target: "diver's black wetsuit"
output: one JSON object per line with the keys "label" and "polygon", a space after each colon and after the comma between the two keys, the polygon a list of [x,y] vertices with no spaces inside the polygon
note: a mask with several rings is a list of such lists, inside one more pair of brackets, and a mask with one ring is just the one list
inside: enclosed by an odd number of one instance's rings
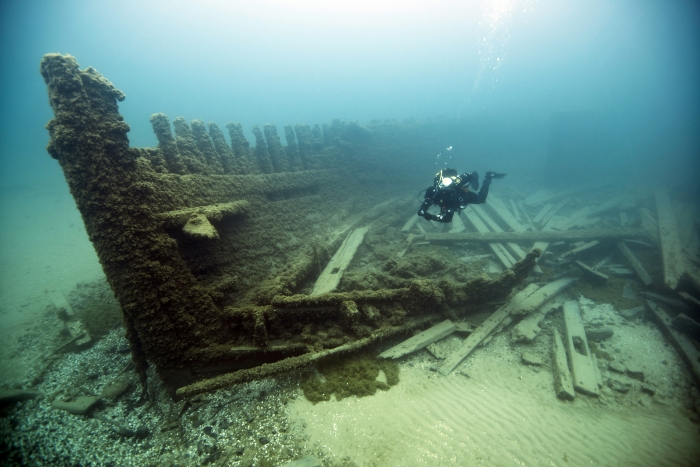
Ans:
{"label": "diver's black wetsuit", "polygon": [[[424,201],[417,214],[423,217],[427,220],[433,220],[439,222],[447,223],[451,222],[455,211],[463,210],[469,204],[483,204],[486,200],[491,182],[491,178],[487,177],[484,181],[478,194],[466,190],[464,185],[445,187],[434,186],[427,189],[425,195]],[[427,213],[428,208],[434,204],[440,206],[441,210],[439,214],[435,215]],[[465,181],[469,179],[468,174],[464,174],[460,178]]]}

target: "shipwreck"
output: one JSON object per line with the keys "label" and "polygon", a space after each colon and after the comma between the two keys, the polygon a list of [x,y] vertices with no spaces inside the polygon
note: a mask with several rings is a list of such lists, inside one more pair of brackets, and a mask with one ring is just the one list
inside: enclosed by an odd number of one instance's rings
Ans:
{"label": "shipwreck", "polygon": [[[55,117],[47,125],[50,135],[48,153],[59,162],[110,285],[120,305],[133,360],[145,389],[147,369],[151,364],[174,396],[184,397],[308,365],[326,357],[353,352],[393,336],[423,330],[448,318],[458,320],[480,303],[504,299],[533,271],[541,273],[537,260],[550,243],[563,240],[596,243],[613,244],[650,235],[648,230],[628,225],[589,230],[568,229],[589,221],[606,209],[618,209],[623,199],[563,219],[554,215],[567,201],[551,209],[551,215],[525,221],[526,211],[511,200],[513,214],[494,194],[490,214],[475,207],[462,215],[474,228],[467,232],[459,215],[449,231],[430,230],[417,223],[415,195],[406,195],[426,179],[412,170],[430,145],[439,145],[455,124],[438,121],[418,122],[374,121],[366,126],[338,120],[322,125],[285,125],[283,145],[275,125],[254,126],[255,146],[250,145],[239,123],[226,123],[229,142],[218,124],[154,114],[149,118],[159,144],[156,148],[129,147],[128,127],[117,106],[126,96],[93,68],[81,69],[73,56],[48,53],[40,64]],[[462,274],[458,268],[431,263],[430,255],[410,258],[409,249],[429,243],[435,246],[472,242],[488,246],[505,269],[496,276]],[[510,314],[532,312],[552,296],[547,285],[536,295],[534,283],[520,298],[539,297],[505,306],[489,330],[476,332],[481,340]],[[449,373],[465,356],[456,356],[440,372]],[[415,273],[416,265],[423,260],[430,274]],[[561,223],[557,228],[534,228],[549,221]],[[526,252],[515,241],[534,243]],[[371,262],[356,259],[361,253],[373,257]],[[483,222],[489,215],[499,219],[495,222]]]}

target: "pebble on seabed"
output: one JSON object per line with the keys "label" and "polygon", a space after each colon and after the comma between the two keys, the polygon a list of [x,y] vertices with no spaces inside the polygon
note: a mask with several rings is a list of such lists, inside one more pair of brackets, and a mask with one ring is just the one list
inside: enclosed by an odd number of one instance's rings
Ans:
{"label": "pebble on seabed", "polygon": [[[143,405],[134,404],[140,394],[140,386],[132,369],[124,371],[131,363],[131,355],[117,351],[126,345],[123,329],[115,329],[91,348],[77,354],[67,354],[45,373],[43,380],[37,389],[45,396],[16,403],[0,421],[0,457],[3,465],[159,466],[164,465],[192,466],[215,461],[223,449],[233,450],[233,460],[241,460],[245,451],[256,462],[264,458],[278,465],[303,456],[304,438],[289,428],[284,408],[287,401],[298,396],[297,382],[289,378],[269,379],[238,385],[234,388],[205,395],[208,402],[195,412],[191,409],[185,411],[175,430],[162,429],[176,422],[184,401],[172,402],[151,368],[148,375],[151,399]],[[103,389],[118,377],[130,378],[129,390],[114,402],[104,398],[93,410],[102,420],[87,415],[76,415],[51,407],[53,400],[75,400],[80,397],[100,395]],[[129,437],[118,434],[129,432]]]}

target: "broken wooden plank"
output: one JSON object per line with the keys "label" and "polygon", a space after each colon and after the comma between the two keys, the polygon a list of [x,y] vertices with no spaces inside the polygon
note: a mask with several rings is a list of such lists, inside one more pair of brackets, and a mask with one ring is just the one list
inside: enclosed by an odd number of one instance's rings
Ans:
{"label": "broken wooden plank", "polygon": [[[494,242],[489,244],[489,246],[501,262],[505,268],[509,268],[517,262],[501,243]],[[463,211],[465,215],[475,229],[482,233],[488,232],[488,228],[472,209],[466,209],[468,210]],[[462,235],[460,234],[456,234],[455,237]]]}
{"label": "broken wooden plank", "polygon": [[400,258],[404,256],[410,247],[415,237],[415,235],[413,234],[409,234],[407,238],[407,243],[406,247],[397,253],[397,256]]}
{"label": "broken wooden plank", "polygon": [[407,233],[411,231],[416,224],[420,218],[421,217],[417,215],[413,215],[404,225],[401,229],[401,232]]}
{"label": "broken wooden plank", "polygon": [[662,332],[671,342],[689,366],[697,384],[700,384],[700,352],[695,347],[690,339],[682,334],[673,329],[671,320],[667,313],[651,300],[647,300],[646,303],[648,308],[654,316]]}
{"label": "broken wooden plank", "polygon": [[597,271],[580,261],[575,261],[575,265],[581,270],[588,279],[595,283],[599,285],[605,285],[610,277],[606,275]]}
{"label": "broken wooden plank", "polygon": [[515,202],[511,199],[509,199],[509,204],[510,202],[513,213],[514,216],[517,221],[520,222],[522,221],[522,218],[518,209]]}
{"label": "broken wooden plank", "polygon": [[[473,210],[479,217],[492,231],[497,232],[503,232],[503,230],[486,212],[481,206],[474,205],[472,208]],[[521,260],[525,258],[526,254],[521,248],[520,246],[513,242],[509,242],[505,245],[512,254],[514,259],[517,261]]]}
{"label": "broken wooden plank", "polygon": [[700,324],[696,321],[689,317],[682,312],[675,317],[671,320],[675,329],[682,332],[686,335],[694,339],[698,339],[700,336]]}
{"label": "broken wooden plank", "polygon": [[561,307],[566,300],[560,296],[556,296],[546,302],[536,310],[523,318],[513,329],[511,332],[511,341],[514,342],[522,342],[520,341],[530,342],[539,334],[540,330],[539,324],[548,313]]}
{"label": "broken wooden plank", "polygon": [[641,294],[652,300],[656,302],[661,302],[674,307],[683,312],[688,312],[692,309],[686,303],[678,299],[657,294],[652,292],[642,291]]}
{"label": "broken wooden plank", "polygon": [[495,329],[508,318],[513,308],[517,306],[522,301],[538,290],[538,285],[531,284],[516,295],[506,304],[502,306],[488,318],[469,335],[463,342],[459,349],[449,355],[441,365],[438,370],[442,375],[447,375],[453,371],[469,354],[477,346],[489,336],[494,329]]}
{"label": "broken wooden plank", "polygon": [[535,217],[533,220],[534,223],[540,223],[545,215],[552,209],[553,205],[551,204],[546,204]]}
{"label": "broken wooden plank", "polygon": [[657,244],[660,243],[658,228],[658,224],[656,220],[650,210],[643,207],[639,209],[640,216],[642,223],[643,228],[649,231],[651,237]]}
{"label": "broken wooden plank", "polygon": [[485,206],[490,209],[509,227],[516,232],[524,232],[527,230],[507,209],[500,199],[492,194],[489,197],[489,202]]}
{"label": "broken wooden plank", "polygon": [[426,234],[426,232],[424,228],[421,224],[422,223],[417,223],[418,230],[419,230],[421,234],[425,236]]}
{"label": "broken wooden plank", "polygon": [[533,231],[536,230],[530,217],[529,214],[525,208],[522,203],[519,199],[518,203],[518,207],[519,205],[521,211],[526,219],[527,223]]}
{"label": "broken wooden plank", "polygon": [[618,249],[628,261],[644,284],[648,286],[652,284],[652,280],[641,263],[639,261],[629,249],[623,241],[620,241],[616,244]]}
{"label": "broken wooden plank", "polygon": [[574,389],[585,394],[593,396],[599,396],[599,390],[596,376],[582,320],[578,303],[575,301],[568,301],[563,305],[564,316],[565,338],[565,344],[568,354],[572,376]]}
{"label": "broken wooden plank", "polygon": [[570,198],[566,198],[552,207],[545,215],[542,219],[541,223],[544,225],[548,224],[549,222],[561,209],[565,205],[572,199]]}
{"label": "broken wooden plank", "polygon": [[628,217],[626,212],[624,211],[620,211],[619,213],[620,219],[620,223],[621,227],[626,227],[628,224]]}
{"label": "broken wooden plank", "polygon": [[601,243],[599,240],[594,240],[566,252],[559,257],[563,259],[567,258],[571,258],[583,251],[585,251],[598,245]]}
{"label": "broken wooden plank", "polygon": [[511,314],[515,315],[524,315],[532,312],[544,304],[548,300],[555,296],[564,290],[578,280],[578,278],[567,277],[549,283],[540,288],[536,291],[524,298],[517,304],[512,306]]}
{"label": "broken wooden plank", "polygon": [[697,307],[700,307],[700,299],[697,298],[693,296],[686,292],[680,292],[679,295],[680,296],[685,300],[693,304]]}
{"label": "broken wooden plank", "polygon": [[658,229],[661,245],[664,273],[664,284],[672,290],[676,289],[680,280],[686,269],[684,259],[681,248],[677,224],[670,199],[665,189],[661,188],[655,192],[655,198],[657,211]]}
{"label": "broken wooden plank", "polygon": [[[446,243],[481,242],[508,242],[531,241],[556,242],[561,240],[568,241],[584,240],[589,241],[597,238],[600,242],[619,240],[630,238],[644,238],[648,236],[648,231],[634,228],[608,228],[606,229],[596,229],[565,231],[543,231],[507,232],[489,232],[487,228],[484,232],[463,232],[458,234],[436,233],[429,233],[426,237],[426,241]],[[468,213],[472,210],[469,208],[462,212],[470,219]]]}
{"label": "broken wooden plank", "polygon": [[465,226],[460,216],[459,216],[457,212],[453,217],[452,222],[452,227],[449,233],[452,234],[463,232],[465,230]]}
{"label": "broken wooden plank", "polygon": [[456,328],[452,321],[448,319],[412,337],[389,349],[380,354],[379,358],[395,359],[421,349],[445,337],[455,331]]}
{"label": "broken wooden plank", "polygon": [[575,394],[571,374],[567,362],[566,352],[559,333],[557,329],[553,329],[552,360],[552,368],[554,379],[555,393],[558,398],[566,400],[575,400]]}
{"label": "broken wooden plank", "polygon": [[608,255],[597,263],[592,268],[593,270],[597,270],[602,267],[610,261],[613,257],[612,255]]}
{"label": "broken wooden plank", "polygon": [[354,256],[358,248],[363,241],[365,235],[369,228],[363,227],[354,230],[343,242],[338,250],[328,263],[326,267],[317,280],[311,295],[315,296],[330,292],[336,289],[344,272],[347,268]]}

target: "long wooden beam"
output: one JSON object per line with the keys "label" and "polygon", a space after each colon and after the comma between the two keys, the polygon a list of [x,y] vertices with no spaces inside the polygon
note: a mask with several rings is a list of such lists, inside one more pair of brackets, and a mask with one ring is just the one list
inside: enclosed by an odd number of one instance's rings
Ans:
{"label": "long wooden beam", "polygon": [[632,238],[646,238],[649,234],[648,230],[633,228],[611,228],[609,229],[595,229],[564,231],[537,231],[515,232],[467,232],[451,234],[434,233],[425,235],[425,240],[437,243],[487,242],[544,241],[548,242],[589,240],[596,239],[600,241],[617,240]]}

